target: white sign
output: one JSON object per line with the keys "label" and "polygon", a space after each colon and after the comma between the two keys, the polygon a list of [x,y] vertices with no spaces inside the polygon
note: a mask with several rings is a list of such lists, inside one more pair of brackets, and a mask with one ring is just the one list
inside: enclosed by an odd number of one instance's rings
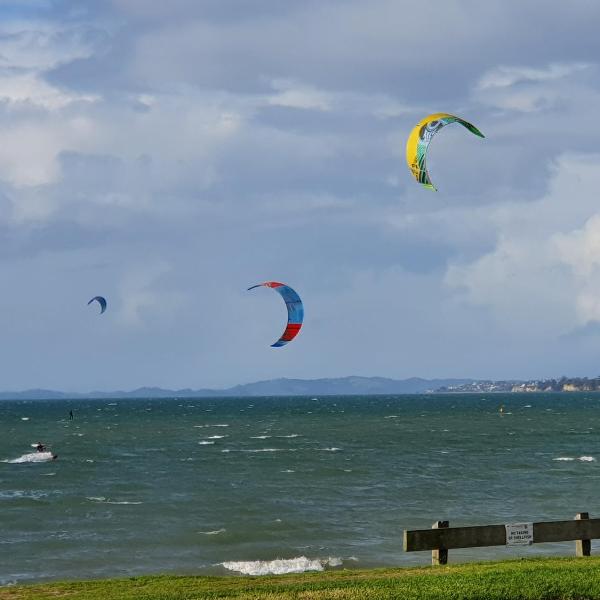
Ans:
{"label": "white sign", "polygon": [[533,543],[533,523],[520,523],[518,524],[505,524],[506,534],[506,546],[525,545],[529,545]]}

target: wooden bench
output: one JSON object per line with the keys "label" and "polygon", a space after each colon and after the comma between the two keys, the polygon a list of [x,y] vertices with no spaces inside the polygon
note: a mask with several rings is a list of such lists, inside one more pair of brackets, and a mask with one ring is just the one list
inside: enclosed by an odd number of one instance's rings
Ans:
{"label": "wooden bench", "polygon": [[[432,565],[446,565],[448,558],[448,550],[452,549],[507,545],[506,532],[506,524],[463,527],[449,527],[449,521],[436,521],[430,529],[404,531],[404,551],[408,552],[417,551],[432,551]],[[532,543],[540,543],[570,541],[576,541],[576,556],[590,556],[591,540],[600,538],[600,519],[590,519],[588,513],[583,512],[576,515],[575,520],[544,522],[533,522],[533,538]]]}

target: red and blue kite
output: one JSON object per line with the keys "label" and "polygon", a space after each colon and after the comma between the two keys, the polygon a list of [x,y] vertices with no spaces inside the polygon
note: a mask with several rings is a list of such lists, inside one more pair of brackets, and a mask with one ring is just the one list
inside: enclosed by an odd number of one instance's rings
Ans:
{"label": "red and blue kite", "polygon": [[278,340],[270,346],[275,347],[280,347],[285,345],[297,336],[302,326],[304,315],[303,304],[298,294],[290,287],[285,284],[279,282],[271,281],[258,284],[247,289],[250,290],[263,286],[271,288],[278,292],[282,297],[285,302],[288,313],[288,321],[285,329],[279,340]]}

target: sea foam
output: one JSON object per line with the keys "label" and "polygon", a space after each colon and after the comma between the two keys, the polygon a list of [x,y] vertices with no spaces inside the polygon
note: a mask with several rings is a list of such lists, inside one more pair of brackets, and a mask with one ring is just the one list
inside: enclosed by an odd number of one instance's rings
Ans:
{"label": "sea foam", "polygon": [[143,503],[140,501],[117,501],[109,499],[105,497],[85,497],[90,501],[103,504],[120,505],[139,505]]}
{"label": "sea foam", "polygon": [[198,534],[207,535],[217,535],[226,532],[226,529],[224,528],[220,528],[222,529],[207,531],[198,531]]}
{"label": "sea foam", "polygon": [[327,567],[337,567],[342,565],[342,559],[335,557],[330,557],[326,559],[310,559],[304,556],[300,556],[292,559],[277,559],[269,561],[231,561],[221,563],[224,568],[247,575],[276,575],[290,573],[300,573],[308,571],[322,571]]}
{"label": "sea foam", "polygon": [[53,454],[50,452],[36,452],[25,454],[15,459],[2,461],[12,464],[26,463],[45,462],[49,461],[53,459]]}

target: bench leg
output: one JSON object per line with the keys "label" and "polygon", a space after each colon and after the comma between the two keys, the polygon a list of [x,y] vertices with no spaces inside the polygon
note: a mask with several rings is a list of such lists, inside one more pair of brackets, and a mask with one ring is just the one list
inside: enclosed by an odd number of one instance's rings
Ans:
{"label": "bench leg", "polygon": [[[439,565],[443,565],[447,564],[448,558],[448,549],[439,548],[432,550],[432,565],[436,566]],[[449,521],[437,521],[432,525],[432,529],[445,528],[449,528]]]}

